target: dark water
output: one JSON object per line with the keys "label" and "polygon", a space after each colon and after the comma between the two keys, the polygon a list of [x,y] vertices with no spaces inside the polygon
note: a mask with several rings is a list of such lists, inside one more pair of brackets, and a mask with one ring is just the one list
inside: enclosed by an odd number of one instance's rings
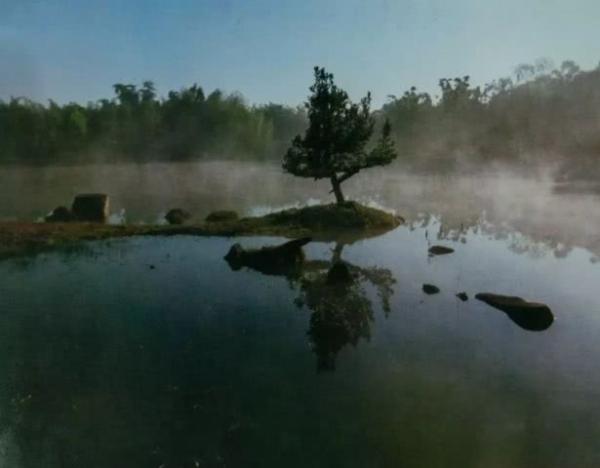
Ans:
{"label": "dark water", "polygon": [[[302,269],[286,275],[267,275],[245,268],[234,272],[222,258],[235,241],[248,247],[279,243],[276,238],[145,238],[89,243],[81,248],[0,262],[0,466],[20,467],[400,467],[600,467],[600,268],[594,252],[564,238],[541,241],[510,228],[481,220],[456,229],[426,215],[386,235],[349,244],[312,243],[305,247],[307,259]],[[553,310],[555,321],[545,331],[529,331],[506,314],[472,298],[484,290],[545,302]],[[333,291],[323,282],[328,267],[337,256],[349,263],[358,283]],[[428,241],[454,247],[452,255],[428,258]],[[439,286],[441,293],[428,297],[421,290],[424,282]],[[461,290],[470,294],[468,303],[454,297]]]}

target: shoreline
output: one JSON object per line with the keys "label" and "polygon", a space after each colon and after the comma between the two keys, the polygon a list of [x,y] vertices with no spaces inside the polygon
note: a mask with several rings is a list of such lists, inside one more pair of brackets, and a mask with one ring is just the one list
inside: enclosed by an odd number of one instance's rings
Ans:
{"label": "shoreline", "polygon": [[401,225],[404,221],[401,217],[352,202],[347,202],[342,205],[321,205],[297,209],[291,209],[258,217],[250,217],[234,220],[185,225],[111,225],[98,223],[80,222],[53,223],[47,222],[0,222],[0,259],[22,255],[32,254],[81,242],[138,236],[163,236],[186,235],[206,237],[213,236],[224,237],[247,236],[272,236],[288,238],[311,237],[317,240],[328,241],[346,239],[348,243],[361,239],[378,236]]}

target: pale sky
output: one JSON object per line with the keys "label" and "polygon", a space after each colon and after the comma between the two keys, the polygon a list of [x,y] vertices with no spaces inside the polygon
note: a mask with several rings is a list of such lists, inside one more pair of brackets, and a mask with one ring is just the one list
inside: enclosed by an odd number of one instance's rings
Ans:
{"label": "pale sky", "polygon": [[112,83],[136,83],[153,79],[161,96],[170,90],[197,83],[207,90],[240,91],[250,103],[279,102],[295,106],[306,98],[314,64],[324,66],[335,74],[338,83],[356,99],[372,90],[375,106],[381,105],[389,94],[400,94],[412,85],[435,94],[438,78],[470,75],[476,85],[510,74],[516,65],[546,56],[558,64],[565,59],[573,59],[585,69],[596,67],[600,61],[600,0],[583,0],[219,0],[0,0],[0,97],[25,96],[42,101],[51,98],[59,102],[75,101],[83,103],[112,95]]}

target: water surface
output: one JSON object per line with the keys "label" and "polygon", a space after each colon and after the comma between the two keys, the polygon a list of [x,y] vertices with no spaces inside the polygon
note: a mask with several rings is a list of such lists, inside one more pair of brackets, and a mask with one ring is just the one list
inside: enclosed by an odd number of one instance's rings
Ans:
{"label": "water surface", "polygon": [[[235,241],[249,247],[278,244],[282,238],[139,238],[88,243],[74,248],[0,261],[0,467],[223,467],[240,466],[391,467],[600,467],[600,297],[600,228],[599,195],[595,190],[569,191],[542,177],[535,179],[497,172],[471,176],[414,176],[389,167],[360,174],[345,186],[349,197],[403,214],[408,223],[383,236],[350,243],[311,243],[305,248],[307,258],[302,268],[287,272],[234,271],[222,258]],[[235,209],[246,215],[329,200],[327,185],[283,175],[278,165],[232,162],[204,162],[184,164],[105,165],[53,168],[0,168],[0,220],[34,220],[80,192],[101,191],[111,194],[113,211],[131,222],[156,222],[169,207],[184,207],[200,220],[213,209]],[[528,324],[474,299],[475,294],[484,290],[548,303],[556,319],[544,331],[530,331]],[[334,260],[347,261],[357,281],[344,288],[330,289],[323,280]],[[432,243],[454,247],[454,254],[431,258],[426,251]],[[429,297],[421,289],[428,282],[442,291]],[[471,298],[465,303],[454,296],[464,290]]]}
{"label": "water surface", "polygon": [[[86,243],[83,247],[0,262],[0,454],[2,467],[178,467],[182,466],[449,467],[595,467],[600,465],[600,299],[597,294],[600,270],[591,251],[578,247],[557,251],[555,245],[541,243],[515,231],[500,231],[483,222],[458,230],[445,228],[436,217],[424,217],[385,235],[349,244],[312,243],[305,247],[307,260],[301,271],[286,275],[268,275],[246,268],[234,272],[222,258],[234,241],[247,247],[276,244],[277,238],[141,238]],[[547,330],[535,332],[523,328],[504,313],[472,298],[485,290],[543,301],[550,306],[556,319]],[[334,294],[323,287],[323,276],[336,257],[350,263],[358,283]],[[431,259],[426,252],[432,241],[453,247],[456,253]],[[428,297],[421,290],[423,283],[436,284],[442,292]],[[465,290],[471,299],[463,303],[454,295]]]}

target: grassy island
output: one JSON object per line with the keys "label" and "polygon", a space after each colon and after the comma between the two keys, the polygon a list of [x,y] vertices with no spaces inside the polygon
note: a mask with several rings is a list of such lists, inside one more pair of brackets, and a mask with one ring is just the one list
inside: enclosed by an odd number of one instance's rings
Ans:
{"label": "grassy island", "polygon": [[361,205],[355,202],[345,202],[341,204],[322,205],[290,209],[257,217],[212,221],[190,225],[112,225],[96,223],[69,222],[63,223],[34,223],[12,222],[0,223],[0,257],[30,253],[83,241],[145,235],[163,236],[178,235],[219,236],[238,236],[269,235],[290,238],[305,236],[310,236],[316,239],[331,240],[342,237],[369,237],[381,234],[396,227],[402,223],[403,219],[386,212]]}

